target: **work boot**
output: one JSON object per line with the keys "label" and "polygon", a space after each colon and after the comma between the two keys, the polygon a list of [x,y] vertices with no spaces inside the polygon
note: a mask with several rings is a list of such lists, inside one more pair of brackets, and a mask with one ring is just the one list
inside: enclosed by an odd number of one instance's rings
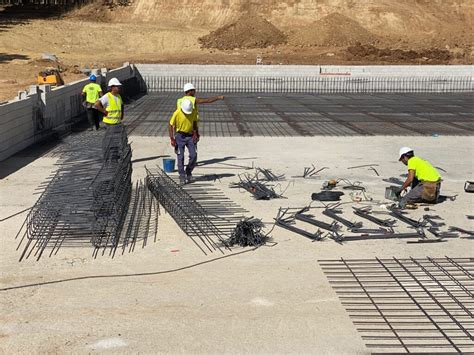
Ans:
{"label": "work boot", "polygon": [[179,185],[185,185],[186,183],[186,178],[184,177],[180,177],[179,180]]}
{"label": "work boot", "polygon": [[190,174],[189,173],[186,177],[186,179],[187,183],[191,183],[195,182],[195,181],[194,177]]}

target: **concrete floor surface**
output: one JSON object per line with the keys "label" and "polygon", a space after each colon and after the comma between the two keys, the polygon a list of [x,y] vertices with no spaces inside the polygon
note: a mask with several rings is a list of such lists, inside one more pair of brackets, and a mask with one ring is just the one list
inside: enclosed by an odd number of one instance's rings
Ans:
{"label": "concrete floor surface", "polygon": [[[62,248],[56,256],[19,262],[18,242],[14,238],[26,215],[22,214],[0,223],[0,288],[80,277],[84,279],[0,292],[0,353],[94,353],[99,352],[124,353],[267,353],[364,354],[369,352],[318,265],[318,259],[395,257],[473,257],[473,240],[459,238],[436,244],[408,244],[403,240],[381,240],[353,242],[340,245],[330,240],[313,242],[301,236],[276,227],[271,234],[276,245],[262,247],[257,250],[236,248],[233,253],[204,255],[162,210],[159,222],[157,242],[111,259],[107,256],[91,257],[92,248]],[[447,224],[473,230],[474,223],[465,216],[474,214],[473,195],[462,191],[465,180],[474,180],[474,137],[352,137],[212,138],[203,136],[199,146],[199,160],[236,156],[227,163],[259,166],[288,177],[281,185],[287,199],[256,201],[246,192],[229,188],[229,183],[238,181],[237,174],[246,171],[216,164],[196,168],[195,175],[228,173],[236,175],[223,178],[215,183],[228,197],[271,226],[279,207],[307,206],[312,192],[318,192],[324,180],[338,178],[361,181],[373,198],[374,210],[381,210],[386,183],[381,179],[400,176],[407,169],[397,161],[398,148],[409,144],[417,154],[444,169],[442,195],[457,195],[457,199],[431,207],[428,213],[441,215]],[[0,219],[31,206],[37,200],[36,189],[54,169],[55,157],[41,157],[0,180]],[[134,137],[132,142],[134,165],[134,180],[145,177],[144,166],[161,165],[161,157],[174,154],[166,137]],[[302,174],[304,166],[329,167],[316,179],[306,180],[290,177]],[[375,163],[379,176],[367,168],[351,169],[347,167]],[[14,157],[3,163],[8,170],[25,158]],[[358,220],[350,211],[351,204],[345,204],[344,209],[346,218]],[[410,213],[415,219],[428,212],[419,209]],[[144,276],[133,276],[139,273],[156,273]],[[321,210],[315,209],[313,213],[321,217]],[[203,264],[180,270],[178,269],[199,263]],[[93,278],[98,275],[112,275],[110,277]],[[342,201],[350,201],[347,192]],[[397,230],[406,231],[401,225]]]}

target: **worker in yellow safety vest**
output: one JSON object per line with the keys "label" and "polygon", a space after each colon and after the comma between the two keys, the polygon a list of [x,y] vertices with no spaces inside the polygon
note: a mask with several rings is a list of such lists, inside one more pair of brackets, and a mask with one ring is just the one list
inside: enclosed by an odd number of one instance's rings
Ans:
{"label": "worker in yellow safety vest", "polygon": [[[193,105],[193,110],[191,114],[192,118],[199,125],[200,116],[199,116],[198,105],[212,103],[219,100],[224,100],[224,96],[217,96],[209,98],[196,98],[196,91],[195,86],[191,83],[184,84],[184,90],[185,96],[181,97],[177,101],[176,109],[179,110],[183,101],[188,99]],[[197,136],[197,141],[196,139],[195,146],[199,140],[199,136]]]}
{"label": "worker in yellow safety vest", "polygon": [[399,197],[410,185],[412,189],[402,197],[399,203],[399,207],[403,209],[409,204],[420,202],[437,203],[439,198],[442,178],[438,171],[427,161],[420,158],[414,155],[414,149],[407,147],[401,147],[399,153],[399,161],[408,167],[408,175],[404,183],[398,192]]}
{"label": "worker in yellow safety vest", "polygon": [[90,127],[89,130],[93,130],[94,126],[97,131],[100,127],[99,121],[100,123],[99,111],[96,109],[95,104],[99,98],[103,95],[101,86],[96,83],[97,77],[92,73],[89,78],[90,81],[91,82],[84,86],[82,93],[83,99],[84,100],[83,104],[86,109],[87,116]]}
{"label": "worker in yellow safety vest", "polygon": [[104,114],[103,121],[108,126],[114,125],[118,125],[122,122],[124,114],[124,108],[122,99],[120,93],[121,88],[122,84],[120,82],[117,78],[111,78],[108,84],[109,92],[100,98],[95,104],[96,108]]}

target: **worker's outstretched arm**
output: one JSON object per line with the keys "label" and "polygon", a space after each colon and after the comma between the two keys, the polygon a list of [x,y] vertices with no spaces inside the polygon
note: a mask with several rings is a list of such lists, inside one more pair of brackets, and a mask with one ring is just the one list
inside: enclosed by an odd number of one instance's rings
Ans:
{"label": "worker's outstretched arm", "polygon": [[195,104],[201,104],[212,103],[219,100],[224,100],[224,96],[215,96],[217,97],[205,98],[196,98],[195,102],[197,103]]}
{"label": "worker's outstretched arm", "polygon": [[409,187],[412,183],[414,179],[415,175],[415,170],[408,170],[408,176],[403,185],[401,188],[401,190],[404,190]]}

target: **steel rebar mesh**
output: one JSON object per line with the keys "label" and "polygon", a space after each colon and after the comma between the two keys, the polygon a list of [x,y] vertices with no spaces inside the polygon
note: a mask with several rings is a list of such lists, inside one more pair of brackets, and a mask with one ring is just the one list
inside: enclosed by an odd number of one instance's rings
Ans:
{"label": "steel rebar mesh", "polygon": [[197,200],[181,186],[170,177],[161,169],[158,167],[152,172],[147,169],[146,185],[166,211],[168,212],[182,230],[187,234],[203,253],[218,251],[224,253],[224,249],[231,251],[225,240],[229,233],[228,229],[222,229],[215,222],[209,214]]}
{"label": "steel rebar mesh", "polygon": [[119,240],[127,211],[132,189],[131,176],[132,169],[131,158],[131,150],[125,130],[121,126],[107,128],[106,133],[82,134],[73,139],[59,159],[57,171],[41,186],[43,190],[40,197],[27,216],[22,229],[26,226],[20,246],[25,239],[26,244],[20,259],[27,258],[33,253],[39,259],[47,247],[51,248],[50,256],[58,251],[61,246],[77,246],[86,244],[95,246],[96,248],[109,246],[115,248]]}

